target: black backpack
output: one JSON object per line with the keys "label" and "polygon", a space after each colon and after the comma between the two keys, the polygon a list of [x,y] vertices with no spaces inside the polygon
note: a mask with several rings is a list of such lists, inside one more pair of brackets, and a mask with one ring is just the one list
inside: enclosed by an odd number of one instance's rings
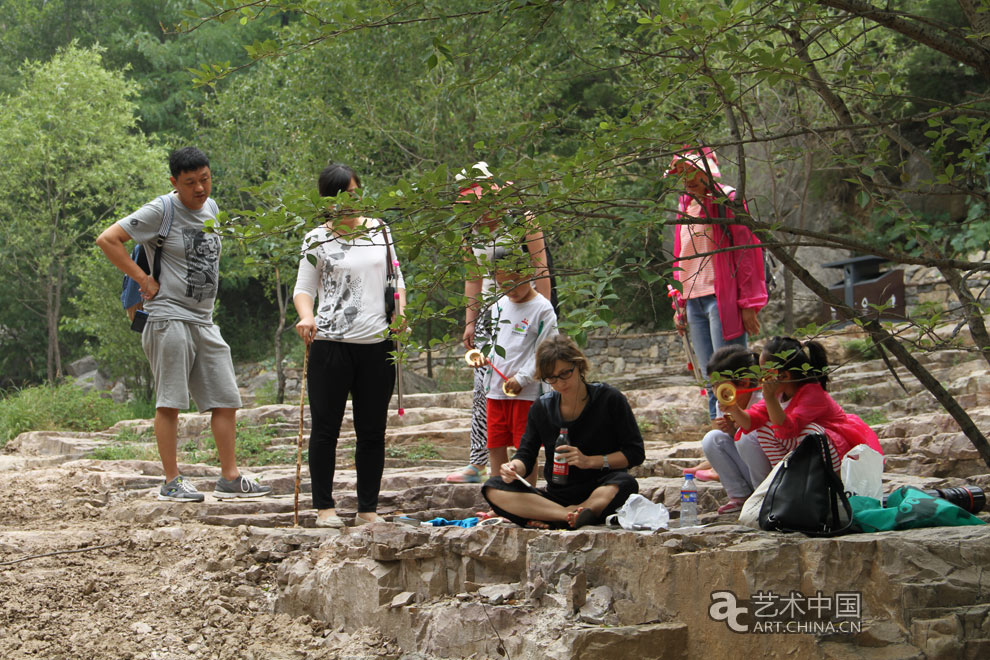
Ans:
{"label": "black backpack", "polygon": [[[155,253],[153,266],[149,266],[147,255],[143,245],[139,243],[132,249],[131,258],[146,273],[150,273],[156,281],[159,281],[161,268],[160,259],[161,247],[168,235],[174,216],[174,204],[169,193],[159,197],[163,205],[163,215],[158,235],[155,240]],[[124,274],[120,299],[123,307],[132,321],[136,311],[143,308],[143,302],[140,291],[140,284],[128,276]]]}

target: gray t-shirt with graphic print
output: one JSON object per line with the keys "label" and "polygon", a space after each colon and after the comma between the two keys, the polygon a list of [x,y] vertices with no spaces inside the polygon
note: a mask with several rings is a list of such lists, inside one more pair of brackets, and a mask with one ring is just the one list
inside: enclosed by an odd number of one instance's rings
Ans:
{"label": "gray t-shirt with graphic print", "polygon": [[[161,259],[160,289],[153,299],[145,302],[144,307],[153,320],[180,320],[203,325],[212,325],[212,314],[218,287],[221,241],[219,235],[203,232],[205,220],[215,218],[216,206],[210,199],[199,210],[193,211],[184,206],[174,192],[171,198],[174,208],[174,216],[170,231],[164,243]],[[154,243],[160,229],[163,215],[163,201],[157,198],[118,222],[133,240],[144,245],[149,264],[153,264],[155,251]]]}

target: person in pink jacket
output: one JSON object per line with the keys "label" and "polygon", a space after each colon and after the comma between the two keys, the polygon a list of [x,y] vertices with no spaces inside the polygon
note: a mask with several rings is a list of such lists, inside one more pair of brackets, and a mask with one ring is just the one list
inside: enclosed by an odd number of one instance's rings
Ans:
{"label": "person in pink jacket", "polygon": [[[665,175],[680,177],[685,191],[679,198],[678,224],[674,234],[674,278],[681,283],[685,312],[674,315],[679,334],[689,330],[697,364],[704,370],[714,350],[732,344],[747,346],[747,338],[760,332],[758,313],[768,300],[760,240],[746,226],[724,222],[735,217],[728,203],[736,199],[736,190],[730,186],[716,182],[721,176],[716,155],[709,147],[688,149],[675,155]],[[714,423],[718,412],[715,396],[709,386],[708,391],[709,414]],[[726,248],[753,245],[750,249],[732,250]]]}
{"label": "person in pink jacket", "polygon": [[736,405],[725,405],[725,410],[739,428],[738,434],[756,432],[759,443],[771,465],[776,465],[808,435],[814,433],[824,434],[828,440],[832,467],[838,474],[842,459],[848,451],[857,445],[864,444],[883,454],[875,432],[858,416],[845,412],[826,391],[828,376],[827,355],[823,346],[815,341],[801,343],[791,337],[772,337],[760,355],[760,366],[767,370],[763,378],[762,392],[764,398],[745,410]]}

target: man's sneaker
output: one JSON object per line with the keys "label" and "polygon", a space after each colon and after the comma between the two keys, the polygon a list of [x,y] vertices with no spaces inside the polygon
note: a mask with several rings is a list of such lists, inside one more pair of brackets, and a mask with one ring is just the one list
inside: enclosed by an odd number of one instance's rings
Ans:
{"label": "man's sneaker", "polygon": [[271,494],[272,490],[271,486],[262,486],[256,481],[248,479],[242,476],[238,476],[235,480],[229,481],[221,476],[217,481],[213,494],[217,499],[259,497]]}
{"label": "man's sneaker", "polygon": [[160,489],[157,499],[161,501],[190,502],[200,502],[204,501],[205,496],[196,489],[191,483],[186,481],[181,476],[177,476],[176,478],[164,484]]}

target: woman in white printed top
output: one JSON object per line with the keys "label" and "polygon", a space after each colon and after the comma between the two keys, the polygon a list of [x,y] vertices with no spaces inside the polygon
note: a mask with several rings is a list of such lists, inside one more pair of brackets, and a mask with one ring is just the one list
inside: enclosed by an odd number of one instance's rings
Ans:
{"label": "woman in white printed top", "polygon": [[[311,346],[307,376],[312,425],[309,447],[309,462],[317,527],[341,527],[343,522],[336,513],[333,490],[337,442],[348,396],[352,398],[356,442],[355,459],[357,474],[357,524],[375,521],[383,468],[387,410],[397,376],[391,354],[395,344],[386,337],[390,323],[386,309],[389,264],[396,259],[390,232],[382,221],[350,214],[338,209],[328,221],[305,235],[293,300],[300,319],[296,326],[299,336]],[[333,197],[345,191],[355,195],[361,181],[348,166],[337,164],[326,167],[318,178],[320,196]],[[397,301],[394,314],[401,315],[406,300],[401,272],[395,264]],[[320,302],[314,317],[314,301],[317,297]]]}

